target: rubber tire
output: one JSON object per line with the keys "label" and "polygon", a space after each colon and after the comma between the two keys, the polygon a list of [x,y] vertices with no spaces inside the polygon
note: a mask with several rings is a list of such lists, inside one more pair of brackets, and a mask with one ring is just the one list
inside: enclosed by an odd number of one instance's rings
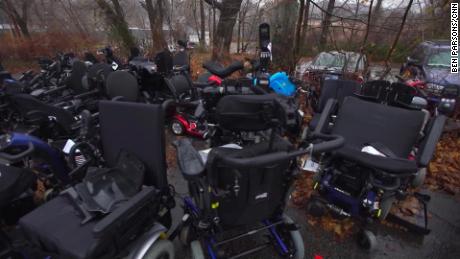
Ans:
{"label": "rubber tire", "polygon": [[145,255],[144,255],[142,259],[163,259],[164,254],[168,255],[167,259],[174,259],[175,256],[174,247],[173,243],[169,240],[165,239],[161,239],[161,240],[156,241],[147,251]]}
{"label": "rubber tire", "polygon": [[319,201],[315,199],[311,199],[307,204],[306,211],[307,209],[307,213],[313,216],[318,218],[324,216],[325,212],[326,214],[326,209],[324,205]]}
{"label": "rubber tire", "polygon": [[204,253],[203,249],[199,240],[195,240],[190,243],[191,258],[194,259],[205,259]]}
{"label": "rubber tire", "polygon": [[[172,133],[175,135],[180,136],[185,134],[185,129],[182,123],[176,119],[173,119],[171,122],[170,128]],[[174,132],[173,127],[173,126],[175,123],[179,124],[181,129],[181,132],[179,133]]]}
{"label": "rubber tire", "polygon": [[[297,259],[304,259],[305,257],[305,249],[303,239],[301,234],[299,230],[293,230],[295,231],[290,231],[290,236],[295,248],[296,252],[295,256],[292,258]],[[285,214],[283,214],[283,221],[288,224],[293,224],[295,223],[290,217]]]}
{"label": "rubber tire", "polygon": [[424,183],[427,173],[427,169],[425,168],[420,168],[417,173],[412,180],[411,185],[411,186],[415,188],[419,187]]}
{"label": "rubber tire", "polygon": [[370,252],[371,251],[373,251],[377,246],[377,241],[376,237],[371,231],[367,230],[362,230],[364,231],[360,232],[358,239],[358,245],[362,248]]}
{"label": "rubber tire", "polygon": [[392,207],[394,202],[396,201],[396,197],[394,196],[390,196],[392,197],[385,198],[382,203],[382,200],[380,203],[381,214],[379,218],[381,220],[385,220],[389,213]]}

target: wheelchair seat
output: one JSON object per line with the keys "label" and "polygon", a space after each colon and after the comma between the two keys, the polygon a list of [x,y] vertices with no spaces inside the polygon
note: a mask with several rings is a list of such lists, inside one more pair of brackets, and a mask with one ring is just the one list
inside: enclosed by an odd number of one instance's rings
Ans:
{"label": "wheelchair seat", "polygon": [[229,76],[233,73],[244,68],[244,64],[240,61],[236,61],[232,63],[228,66],[224,68],[223,68],[219,65],[211,61],[209,61],[203,64],[203,68],[204,68],[214,75],[216,75],[220,77],[221,78],[225,78]]}
{"label": "wheelchair seat", "polygon": [[[404,109],[367,101],[361,100],[355,97],[346,97],[340,109],[335,123],[332,129],[332,134],[342,135],[345,139],[345,146],[336,151],[336,155],[369,167],[385,170],[394,173],[400,173],[415,172],[417,169],[417,162],[408,159],[415,145],[419,139],[419,133],[424,123],[425,115],[422,111]],[[371,146],[375,143],[376,148],[381,150],[385,156],[372,155],[361,151],[366,146]]]}
{"label": "wheelchair seat", "polygon": [[30,170],[23,168],[19,168],[0,164],[0,171],[1,175],[0,180],[0,208],[2,208],[8,204],[12,199],[17,198],[21,194],[31,187],[35,179],[35,174]]}

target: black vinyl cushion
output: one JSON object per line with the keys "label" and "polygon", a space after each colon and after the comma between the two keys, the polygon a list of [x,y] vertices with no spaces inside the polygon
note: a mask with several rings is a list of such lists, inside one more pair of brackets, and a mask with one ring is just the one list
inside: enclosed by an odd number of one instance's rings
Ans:
{"label": "black vinyl cushion", "polygon": [[42,113],[46,116],[52,116],[56,118],[56,122],[63,127],[66,131],[70,131],[71,127],[75,120],[72,114],[64,109],[59,107],[54,106],[44,103],[30,95],[26,94],[18,94],[10,96],[12,100],[16,107],[23,116],[26,116],[28,112],[34,111],[38,111]]}
{"label": "black vinyl cushion", "polygon": [[173,75],[169,77],[165,77],[164,79],[169,89],[173,94],[173,96],[177,99],[183,94],[191,93],[192,87],[191,80],[190,82],[185,74],[176,74],[178,75]]}
{"label": "black vinyl cushion", "polygon": [[161,105],[152,105],[137,103],[106,101],[100,101],[99,106],[100,115],[99,113],[101,134],[104,154],[104,157],[110,167],[116,166],[117,158],[121,150],[124,150],[140,159],[146,165],[145,180],[146,185],[152,185],[160,189],[167,188],[165,147],[164,136],[164,117]]}
{"label": "black vinyl cushion", "polygon": [[[206,166],[207,168],[208,179],[213,189],[217,189],[228,191],[227,197],[214,197],[214,199],[219,201],[218,215],[219,215],[221,224],[226,227],[250,224],[273,217],[283,204],[288,189],[291,170],[288,170],[290,163],[289,159],[269,166],[261,167],[250,167],[243,169],[237,169],[226,166],[220,162],[219,157],[225,156],[246,158],[281,151],[288,151],[292,149],[292,144],[280,137],[275,137],[272,150],[269,150],[269,143],[265,142],[245,147],[242,149],[235,149],[220,147],[212,149],[208,157]],[[236,197],[233,191],[233,186],[235,182],[237,176],[240,189]]]}
{"label": "black vinyl cushion", "polygon": [[[345,139],[345,146],[337,151],[338,154],[347,158],[353,160],[383,169],[394,171],[408,171],[416,169],[416,163],[407,159],[418,138],[424,119],[424,113],[420,111],[404,109],[376,103],[369,102],[353,97],[346,97],[338,114],[337,119],[332,130],[332,134],[342,135]],[[393,158],[376,156],[361,152],[362,147],[374,143],[378,143],[386,148],[393,153],[396,157]]]}
{"label": "black vinyl cushion", "polygon": [[321,88],[321,92],[316,109],[317,112],[322,112],[325,106],[327,101],[331,98],[337,100],[340,105],[345,97],[350,96],[358,89],[359,85],[356,81],[348,80],[325,80]]}
{"label": "black vinyl cushion", "polygon": [[139,88],[137,80],[133,75],[128,72],[124,71],[116,71],[109,74],[106,83],[107,95],[111,98],[121,96],[125,100],[134,102],[138,100],[139,94]]}
{"label": "black vinyl cushion", "polygon": [[211,61],[209,61],[203,64],[203,68],[204,68],[209,71],[209,72],[222,78],[225,78],[229,76],[233,73],[244,68],[244,64],[240,61],[236,61],[232,63],[228,66],[224,68],[223,68],[219,65]]}

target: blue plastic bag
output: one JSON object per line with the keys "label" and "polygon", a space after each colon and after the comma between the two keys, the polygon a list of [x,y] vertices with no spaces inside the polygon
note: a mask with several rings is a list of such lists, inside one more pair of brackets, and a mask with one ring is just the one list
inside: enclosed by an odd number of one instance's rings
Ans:
{"label": "blue plastic bag", "polygon": [[292,96],[294,95],[296,91],[296,87],[289,79],[289,78],[285,72],[277,72],[270,77],[269,87],[275,92],[278,94],[285,96]]}

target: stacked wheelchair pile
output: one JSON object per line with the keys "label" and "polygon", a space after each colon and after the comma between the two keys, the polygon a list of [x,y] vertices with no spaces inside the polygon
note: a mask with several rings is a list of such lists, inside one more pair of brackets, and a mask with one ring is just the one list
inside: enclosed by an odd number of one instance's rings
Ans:
{"label": "stacked wheelchair pile", "polygon": [[[342,217],[357,216],[367,223],[372,219],[386,219],[393,202],[406,198],[410,185],[420,185],[443,128],[450,103],[441,105],[433,114],[425,110],[426,103],[398,85],[390,85],[379,81],[358,85],[342,80],[325,81],[313,121],[303,131],[300,144],[292,143],[285,136],[299,134],[302,120],[294,90],[287,94],[281,94],[267,84],[265,74],[255,70],[253,78],[224,79],[244,67],[239,62],[224,69],[211,64],[204,65],[211,74],[202,82],[191,82],[187,64],[176,65],[166,53],[161,53],[154,62],[134,58],[129,66],[116,70],[109,64],[103,63],[88,65],[73,58],[59,59],[46,66],[36,79],[3,79],[1,99],[0,178],[1,257],[46,258],[174,258],[174,248],[171,241],[177,237],[191,248],[193,258],[235,258],[248,256],[271,246],[278,255],[288,258],[305,258],[304,243],[296,223],[284,213],[294,181],[299,173],[298,158],[307,155],[315,164],[315,185],[318,195],[309,205],[310,211],[320,216],[327,207]],[[173,230],[171,213],[178,199],[167,178],[165,131],[167,123],[175,134],[188,134],[209,140],[209,150],[196,151],[189,139],[183,138],[175,141],[178,165],[188,185],[189,195],[180,199],[184,209],[184,216]],[[229,253],[226,247],[233,242],[260,233],[262,241],[246,250]],[[375,238],[366,229],[362,244],[371,249],[375,243]]]}

